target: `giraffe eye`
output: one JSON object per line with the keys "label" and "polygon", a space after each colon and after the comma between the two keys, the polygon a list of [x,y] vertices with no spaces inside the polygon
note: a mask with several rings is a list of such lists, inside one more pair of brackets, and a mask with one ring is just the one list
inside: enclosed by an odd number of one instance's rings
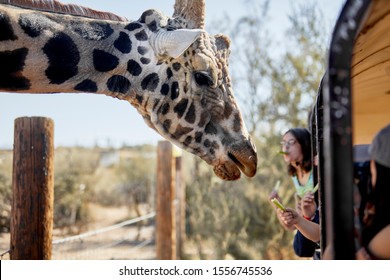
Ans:
{"label": "giraffe eye", "polygon": [[194,75],[195,80],[198,85],[201,86],[210,86],[214,83],[213,82],[210,76],[207,74],[203,72],[196,72]]}

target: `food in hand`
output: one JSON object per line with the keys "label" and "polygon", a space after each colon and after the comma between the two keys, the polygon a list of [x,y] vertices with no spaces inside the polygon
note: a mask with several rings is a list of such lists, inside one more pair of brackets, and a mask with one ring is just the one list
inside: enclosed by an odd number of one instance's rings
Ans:
{"label": "food in hand", "polygon": [[286,208],[275,198],[274,198],[270,201],[272,202],[280,209],[283,211],[286,211]]}

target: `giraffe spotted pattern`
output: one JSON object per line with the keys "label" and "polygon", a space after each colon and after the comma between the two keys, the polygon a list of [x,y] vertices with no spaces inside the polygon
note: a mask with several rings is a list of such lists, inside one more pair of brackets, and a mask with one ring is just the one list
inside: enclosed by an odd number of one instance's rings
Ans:
{"label": "giraffe spotted pattern", "polygon": [[[75,16],[52,10],[44,11],[34,8],[34,0],[29,7],[21,6],[19,0],[16,7],[6,1],[0,0],[0,91],[36,93],[67,92],[83,92],[104,94],[130,102],[138,111],[148,125],[164,137],[184,149],[200,157],[213,166],[216,174],[221,178],[227,180],[239,179],[241,171],[248,176],[254,176],[257,162],[256,151],[247,132],[233,94],[227,67],[228,63],[230,41],[223,35],[211,36],[203,30],[191,27],[203,16],[199,15],[192,19],[187,18],[185,9],[191,9],[191,14],[198,10],[203,1],[183,0],[176,2],[187,1],[184,8],[177,6],[176,17],[168,17],[155,10],[146,10],[138,20],[133,22],[118,19],[110,20],[79,15]],[[48,3],[58,2],[48,0],[41,2]]]}

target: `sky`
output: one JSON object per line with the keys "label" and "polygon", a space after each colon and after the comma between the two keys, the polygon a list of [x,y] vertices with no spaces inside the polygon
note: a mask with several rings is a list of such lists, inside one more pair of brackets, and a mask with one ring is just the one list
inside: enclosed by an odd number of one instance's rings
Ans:
{"label": "sky", "polygon": [[[55,127],[54,132],[54,142],[56,147],[77,145],[82,146],[110,146],[119,147],[123,145],[155,144],[163,138],[145,124],[142,118],[128,102],[115,99],[104,95],[84,94],[13,94],[0,92],[0,149],[11,149],[13,144],[13,132],[14,120],[19,117],[28,116],[39,116],[48,117],[54,120]],[[168,15],[172,15],[174,0],[144,0],[140,1],[132,0],[127,1],[121,0],[100,1],[92,0],[63,0],[60,2],[77,4],[98,10],[109,11],[132,20],[137,20],[144,11],[151,8],[159,10]],[[233,20],[240,18],[247,12],[245,6],[246,0],[206,0],[206,31],[208,24],[227,15]],[[289,24],[287,16],[293,4],[307,3],[311,0],[271,0],[269,9],[270,27],[271,32],[283,42],[283,33]],[[343,6],[344,0],[316,0],[329,24],[334,25]]]}

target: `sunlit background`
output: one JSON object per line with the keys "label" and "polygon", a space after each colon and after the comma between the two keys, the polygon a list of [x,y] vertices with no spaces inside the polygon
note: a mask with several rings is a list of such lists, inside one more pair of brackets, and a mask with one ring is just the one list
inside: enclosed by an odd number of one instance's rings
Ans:
{"label": "sunlit background", "polygon": [[[242,110],[247,127],[256,144],[258,152],[258,172],[254,178],[243,178],[234,182],[224,182],[216,177],[210,167],[199,159],[187,153],[183,153],[183,182],[185,186],[185,230],[186,236],[181,258],[186,259],[296,259],[292,247],[293,233],[285,231],[278,222],[267,198],[274,185],[280,180],[280,193],[286,205],[293,206],[294,189],[281,156],[277,154],[281,135],[289,127],[308,127],[307,119],[314,103],[320,80],[326,68],[327,52],[332,30],[344,1],[334,0],[272,0],[228,0],[222,1],[206,0],[206,30],[212,34],[223,33],[232,39],[230,69],[235,94]],[[129,103],[108,97],[89,94],[71,94],[39,95],[0,93],[0,233],[0,253],[9,249],[9,222],[11,207],[13,128],[15,118],[23,116],[47,116],[55,121],[55,186],[54,239],[57,240],[93,230],[97,230],[138,217],[151,214],[155,210],[156,190],[156,146],[161,137],[144,123],[141,117]],[[53,246],[53,259],[155,259],[154,220],[150,218],[137,226],[118,227],[119,232],[104,233],[96,239],[77,238]],[[68,1],[99,10],[110,11],[136,21],[145,9],[157,8],[170,16],[173,11],[173,0],[158,1],[152,0],[134,1],[114,0],[106,1]]]}

